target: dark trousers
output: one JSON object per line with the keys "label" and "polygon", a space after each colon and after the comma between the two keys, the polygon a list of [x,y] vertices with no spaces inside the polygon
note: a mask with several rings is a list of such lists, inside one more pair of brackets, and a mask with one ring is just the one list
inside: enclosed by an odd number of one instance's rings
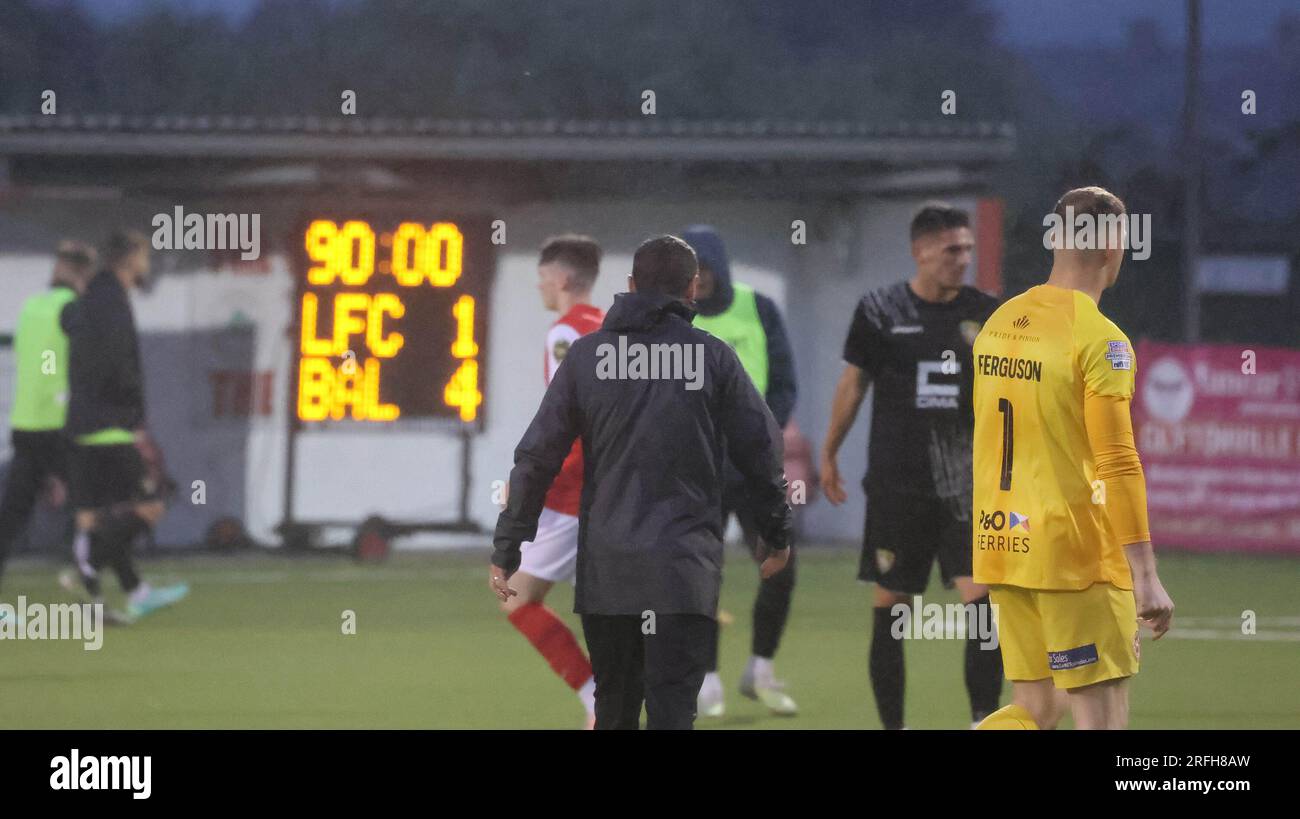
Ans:
{"label": "dark trousers", "polygon": [[[716,621],[703,615],[659,615],[652,620],[633,615],[601,615],[585,614],[581,617],[595,682],[595,728],[599,730],[619,729],[638,730],[642,704],[644,700],[648,729],[691,730],[696,716],[696,702],[709,660],[710,635]],[[642,633],[652,626],[653,633]]]}
{"label": "dark trousers", "polygon": [[130,593],[140,585],[140,579],[135,569],[132,551],[134,541],[149,528],[136,514],[132,505],[145,497],[146,470],[140,452],[134,444],[78,445],[72,451],[70,466],[70,497],[76,510],[92,510],[96,512],[96,520],[83,553],[79,543],[76,558],[88,593],[96,599],[103,593],[98,573],[108,566],[117,574],[123,590]]}
{"label": "dark trousers", "polygon": [[28,523],[40,492],[50,476],[66,477],[66,446],[59,431],[33,431],[13,430],[12,435],[13,455],[0,504],[0,571],[12,546]]}
{"label": "dark trousers", "polygon": [[[760,581],[752,613],[751,655],[767,659],[774,658],[787,623],[796,579],[797,550],[792,547],[786,566],[774,576]],[[723,522],[724,530],[730,514],[734,512],[742,531],[743,540],[755,560],[761,562],[767,555],[759,537],[754,511],[742,487],[731,485],[724,494]],[[716,620],[711,637],[709,672],[718,669],[719,637]]]}
{"label": "dark trousers", "polygon": [[76,555],[84,586],[93,598],[99,598],[102,594],[102,587],[98,574],[105,568],[111,568],[118,578],[122,590],[129,594],[139,587],[141,580],[136,570],[132,553],[135,539],[148,530],[147,524],[130,511],[115,515],[109,514],[97,523],[97,529],[89,533],[88,551],[86,555]]}

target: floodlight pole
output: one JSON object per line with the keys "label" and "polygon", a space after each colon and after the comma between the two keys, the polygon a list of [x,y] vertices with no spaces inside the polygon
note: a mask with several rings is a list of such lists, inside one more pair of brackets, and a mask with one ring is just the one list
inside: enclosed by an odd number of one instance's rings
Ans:
{"label": "floodlight pole", "polygon": [[1184,339],[1188,344],[1200,341],[1200,299],[1197,275],[1200,245],[1200,200],[1202,175],[1198,127],[1198,108],[1201,41],[1201,0],[1187,0],[1187,15],[1184,102],[1182,121],[1182,139],[1184,198],[1184,218],[1182,250]]}

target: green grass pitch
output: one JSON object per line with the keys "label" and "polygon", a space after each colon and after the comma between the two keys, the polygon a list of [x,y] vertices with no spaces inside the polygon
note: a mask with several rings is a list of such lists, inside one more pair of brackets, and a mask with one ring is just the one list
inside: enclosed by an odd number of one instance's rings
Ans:
{"label": "green grass pitch", "polygon": [[[577,699],[504,619],[487,589],[487,549],[477,551],[401,554],[379,566],[359,566],[341,558],[213,557],[145,562],[144,573],[154,579],[184,578],[194,587],[189,600],[129,627],[108,630],[101,651],[85,651],[79,642],[0,640],[0,727],[94,729],[183,728],[576,728],[583,720]],[[1157,643],[1144,639],[1142,671],[1133,683],[1131,725],[1135,728],[1300,728],[1300,560],[1163,554],[1161,574],[1177,605],[1174,635]],[[756,567],[739,550],[729,550],[722,604],[736,619],[722,631],[722,673],[727,689],[727,715],[719,721],[699,720],[699,728],[879,728],[866,673],[870,589],[855,580],[856,551],[805,547],[790,625],[776,665],[803,712],[796,718],[773,718],[734,690],[748,653],[750,608],[757,581]],[[911,641],[906,645],[907,723],[914,728],[962,729],[969,725],[959,640]],[[49,564],[11,565],[0,601],[66,602]],[[570,586],[560,586],[549,602],[577,631]],[[1242,611],[1256,612],[1258,634],[1241,636]],[[934,581],[925,602],[957,602]],[[342,634],[343,611],[356,612],[357,634]]]}

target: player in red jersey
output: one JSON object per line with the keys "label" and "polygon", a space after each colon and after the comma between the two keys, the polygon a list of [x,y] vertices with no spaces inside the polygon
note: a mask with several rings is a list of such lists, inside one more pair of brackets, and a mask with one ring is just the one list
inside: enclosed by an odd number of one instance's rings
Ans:
{"label": "player in red jersey", "polygon": [[[579,510],[583,472],[581,441],[576,441],[547,494],[534,541],[522,543],[520,568],[511,578],[511,587],[518,593],[501,605],[509,620],[546,659],[556,673],[576,691],[586,710],[589,728],[594,722],[594,681],[590,662],[569,628],[543,601],[556,581],[574,582],[578,544]],[[545,307],[561,315],[547,333],[545,349],[545,380],[548,385],[572,341],[601,327],[605,313],[590,303],[590,293],[599,272],[601,248],[593,238],[576,235],[564,235],[551,238],[542,247],[538,269],[540,294]]]}

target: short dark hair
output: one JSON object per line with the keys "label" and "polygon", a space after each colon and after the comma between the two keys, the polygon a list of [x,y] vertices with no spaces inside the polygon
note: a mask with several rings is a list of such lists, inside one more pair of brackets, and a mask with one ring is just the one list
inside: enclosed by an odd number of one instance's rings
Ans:
{"label": "short dark hair", "polygon": [[142,233],[132,230],[118,230],[110,234],[103,246],[101,253],[105,267],[112,269],[139,250],[150,246],[149,241]]}
{"label": "short dark hair", "polygon": [[677,298],[684,297],[691,282],[698,273],[698,262],[695,252],[690,245],[677,236],[663,235],[646,240],[635,251],[633,262],[632,277],[639,292],[659,293]]}
{"label": "short dark hair", "polygon": [[914,241],[923,236],[938,233],[955,228],[971,226],[968,212],[946,202],[932,201],[923,204],[913,217],[910,227],[910,239]]}
{"label": "short dark hair", "polygon": [[583,290],[590,290],[597,278],[602,257],[602,249],[597,241],[589,236],[569,233],[551,237],[546,240],[541,249],[539,263],[543,265],[555,262],[565,265],[573,272],[575,286]]}

